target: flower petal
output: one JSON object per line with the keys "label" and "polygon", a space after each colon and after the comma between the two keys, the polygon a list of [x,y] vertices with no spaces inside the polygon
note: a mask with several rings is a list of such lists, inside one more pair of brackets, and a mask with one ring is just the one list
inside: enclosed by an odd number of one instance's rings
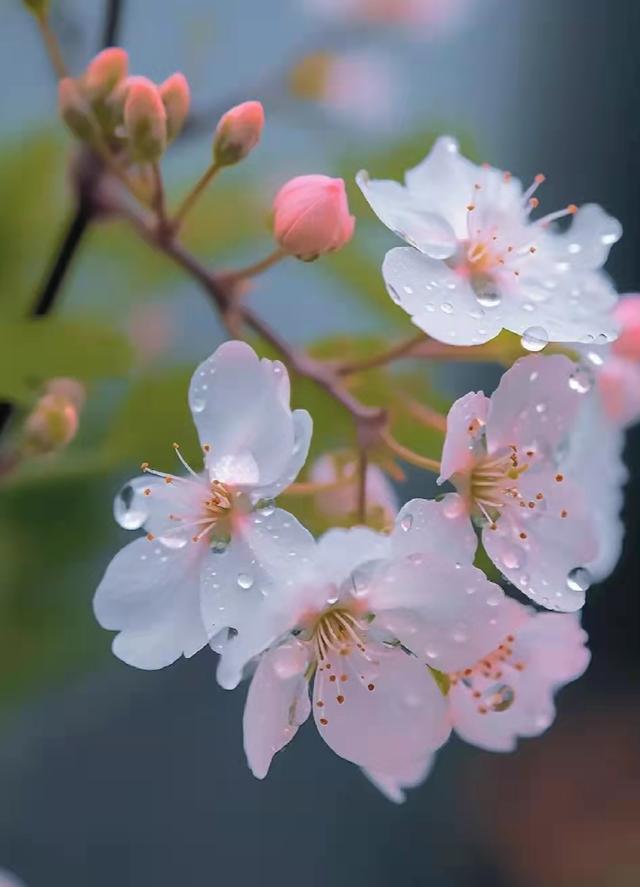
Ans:
{"label": "flower petal", "polygon": [[573,216],[571,225],[567,231],[553,236],[553,251],[556,262],[560,263],[560,271],[569,266],[574,269],[589,270],[600,268],[606,263],[611,248],[622,236],[622,226],[619,221],[607,213],[598,204],[584,204]]}
{"label": "flower petal", "polygon": [[435,761],[435,754],[429,754],[426,758],[410,761],[401,761],[392,772],[382,772],[363,769],[363,773],[375,787],[379,789],[386,798],[396,803],[403,803],[406,799],[405,790],[417,787],[427,779]]}
{"label": "flower petal", "polygon": [[381,221],[396,234],[421,252],[436,259],[443,259],[452,255],[457,249],[457,237],[447,220],[436,213],[427,211],[414,198],[411,192],[397,182],[385,180],[371,180],[365,171],[360,171],[356,177],[356,181],[369,204]]}
{"label": "flower petal", "polygon": [[369,610],[376,614],[370,628],[384,638],[398,640],[419,659],[434,668],[446,672],[456,671],[475,663],[489,650],[495,649],[508,632],[506,598],[501,588],[488,580],[482,571],[470,565],[455,565],[444,552],[439,558],[414,556],[388,564],[374,577],[368,590],[367,603]]}
{"label": "flower petal", "polygon": [[320,573],[327,583],[334,583],[337,587],[347,580],[352,572],[370,562],[388,558],[391,553],[389,537],[365,527],[356,526],[348,529],[336,528],[329,530],[319,538],[317,554]]}
{"label": "flower petal", "polygon": [[595,559],[598,553],[598,545],[592,511],[578,486],[565,479],[558,483],[554,477],[564,478],[551,467],[521,476],[520,491],[525,501],[536,502],[537,493],[542,492],[544,497],[534,509],[510,507],[503,510],[495,529],[485,528],[482,537],[486,552],[497,567],[519,590],[539,604],[550,609],[569,612],[580,609],[584,604],[586,590],[590,580],[588,573],[575,573]]}
{"label": "flower petal", "polygon": [[273,756],[292,740],[298,728],[310,715],[309,687],[304,675],[308,660],[305,648],[301,644],[291,643],[270,650],[262,657],[249,687],[243,718],[244,748],[251,771],[257,778],[262,779],[267,775]]}
{"label": "flower petal", "polygon": [[291,456],[274,482],[265,485],[261,484],[252,489],[252,496],[254,500],[275,498],[295,480],[303,466],[307,458],[313,430],[313,422],[309,413],[302,409],[293,410],[292,419],[294,436]]}
{"label": "flower petal", "polygon": [[475,443],[479,430],[483,428],[486,423],[490,401],[482,392],[471,392],[456,400],[449,411],[447,418],[447,430],[441,458],[441,474],[437,482],[441,483],[458,473],[467,473],[475,461]]}
{"label": "flower petal", "polygon": [[594,503],[593,516],[599,549],[597,557],[586,564],[594,581],[601,581],[613,571],[620,557],[624,535],[624,524],[621,518],[624,496],[623,488],[628,478],[628,471],[622,459],[625,443],[625,432],[610,421],[604,413],[601,401],[597,391],[592,391],[590,397],[586,398],[577,423],[569,438],[567,450],[560,463],[560,469],[580,487],[588,501]]}
{"label": "flower petal", "polygon": [[182,655],[191,656],[206,644],[208,639],[200,612],[200,574],[202,562],[202,547],[194,545],[178,550],[172,550],[145,539],[137,539],[122,549],[113,559],[107,569],[94,597],[94,612],[99,623],[105,628],[120,631],[113,643],[113,652],[122,660],[138,668],[155,669],[169,665]]}
{"label": "flower petal", "polygon": [[432,259],[412,248],[400,247],[391,250],[386,254],[382,268],[384,279],[392,299],[410,315],[413,323],[425,332],[442,342],[455,345],[477,345],[493,339],[502,329],[502,313],[494,308],[484,308],[479,302],[467,278],[449,267],[446,263]]}
{"label": "flower petal", "polygon": [[462,498],[455,493],[445,495],[440,501],[419,499],[414,499],[406,503],[399,513],[391,537],[392,553],[394,557],[405,557],[409,555],[419,554],[426,559],[433,557],[440,560],[444,552],[451,563],[472,564],[477,547],[477,538],[470,521],[468,511]]}
{"label": "flower petal", "polygon": [[[431,675],[422,663],[398,649],[390,650],[368,646],[367,653],[375,657],[374,661],[359,652],[352,652],[345,656],[330,651],[323,665],[318,668],[314,683],[314,716],[321,736],[338,755],[370,770],[389,773],[404,760],[423,759],[446,741],[450,733],[445,700]],[[338,676],[335,684],[329,681],[330,676]]]}
{"label": "flower petal", "polygon": [[203,621],[210,637],[214,637],[213,647],[221,656],[217,674],[219,683],[228,690],[236,686],[242,678],[244,667],[285,633],[295,627],[302,613],[317,602],[318,588],[314,563],[315,543],[310,533],[289,513],[280,509],[274,509],[267,517],[257,512],[246,517],[238,526],[226,550],[211,554],[203,573],[202,594]]}
{"label": "flower petal", "polygon": [[556,447],[564,440],[576,421],[584,397],[573,382],[577,368],[575,363],[563,355],[533,355],[519,360],[502,376],[500,383],[491,398],[486,427],[487,445],[489,453],[514,444],[525,450],[529,448],[546,452]]}
{"label": "flower petal", "polygon": [[[280,362],[259,359],[251,347],[242,342],[232,341],[223,344],[196,371],[190,384],[189,401],[202,445],[210,447],[207,463],[210,476],[222,481],[242,485],[266,487],[289,475],[293,464],[298,464],[307,442],[307,426],[300,422],[297,438],[289,403],[290,389],[287,371]],[[294,453],[296,445],[301,449]]]}
{"label": "flower petal", "polygon": [[[528,609],[524,619],[514,631],[515,639],[509,661],[501,663],[501,677],[498,682],[493,678],[473,677],[471,687],[459,682],[450,688],[449,698],[452,719],[456,732],[467,742],[492,751],[513,751],[519,738],[539,735],[549,727],[555,718],[554,692],[565,684],[578,678],[585,671],[591,655],[585,645],[587,636],[580,626],[579,618],[574,614],[535,613]],[[505,708],[500,703],[504,687],[514,701]],[[498,699],[498,707],[491,708],[491,699]],[[527,610],[512,600],[511,607]],[[473,696],[472,691],[482,694],[479,698]]]}

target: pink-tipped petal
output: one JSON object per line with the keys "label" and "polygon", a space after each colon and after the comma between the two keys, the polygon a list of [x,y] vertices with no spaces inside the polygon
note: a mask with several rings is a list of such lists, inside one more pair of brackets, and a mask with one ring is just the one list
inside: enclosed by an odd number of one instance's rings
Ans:
{"label": "pink-tipped petal", "polygon": [[474,463],[477,451],[477,439],[486,424],[490,401],[482,392],[472,392],[460,398],[452,405],[447,418],[447,430],[441,458],[441,472],[439,484],[455,475],[467,473]]}
{"label": "pink-tipped petal", "polygon": [[249,687],[243,719],[244,748],[251,771],[259,779],[266,778],[273,756],[292,740],[298,728],[310,715],[309,687],[304,675],[307,664],[306,650],[302,645],[292,642],[273,649],[262,657]]}

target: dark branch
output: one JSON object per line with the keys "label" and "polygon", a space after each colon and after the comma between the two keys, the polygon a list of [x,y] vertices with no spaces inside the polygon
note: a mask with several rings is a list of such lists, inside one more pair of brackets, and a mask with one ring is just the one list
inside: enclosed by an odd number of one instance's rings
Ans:
{"label": "dark branch", "polygon": [[123,8],[124,5],[123,0],[107,0],[105,14],[105,19],[104,23],[101,43],[101,47],[104,48],[114,45],[118,42],[122,18]]}

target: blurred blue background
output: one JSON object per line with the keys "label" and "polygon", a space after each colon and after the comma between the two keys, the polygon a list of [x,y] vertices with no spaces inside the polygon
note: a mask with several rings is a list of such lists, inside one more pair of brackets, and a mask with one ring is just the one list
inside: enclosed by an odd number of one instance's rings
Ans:
{"label": "blurred blue background", "polygon": [[[593,590],[585,616],[595,658],[585,678],[560,694],[559,717],[549,733],[510,756],[492,755],[451,742],[431,777],[401,808],[388,803],[352,766],[330,754],[310,726],[277,758],[266,782],[254,781],[245,764],[240,738],[244,689],[229,694],[216,687],[213,658],[205,652],[157,673],[138,672],[110,657],[110,637],[92,622],[91,595],[110,557],[127,538],[111,520],[111,497],[145,457],[169,465],[171,443],[186,420],[181,405],[189,370],[223,339],[223,331],[196,286],[110,225],[91,231],[64,290],[59,314],[108,325],[134,345],[134,361],[127,371],[93,383],[78,439],[60,459],[24,469],[0,488],[0,866],[16,872],[29,887],[171,887],[226,882],[242,885],[430,885],[434,887],[626,887],[640,883],[639,553],[639,433],[631,433],[627,456],[632,469],[625,510],[627,537],[622,563],[605,585]],[[119,34],[137,72],[161,80],[177,69],[188,75],[204,126],[172,148],[165,166],[171,194],[178,194],[208,163],[210,138],[218,114],[236,100],[263,98],[268,124],[261,148],[210,195],[186,232],[194,249],[219,265],[240,263],[269,251],[266,215],[273,190],[292,175],[315,171],[352,177],[359,167],[400,177],[404,166],[421,158],[435,133],[456,133],[475,155],[528,180],[543,170],[545,208],[594,200],[622,220],[626,232],[608,266],[622,293],[640,283],[638,195],[640,191],[640,8],[634,0],[476,0],[454,31],[431,36],[371,27],[342,35],[306,14],[297,0],[125,0]],[[65,169],[72,150],[55,119],[55,90],[34,25],[17,0],[9,0],[2,13],[0,185],[0,303],[4,317],[24,315],[48,266],[70,212]],[[403,335],[410,327],[388,300],[376,269],[391,242],[354,193],[359,234],[345,256],[313,264],[285,262],[264,277],[250,297],[285,335],[304,344],[337,333]],[[395,71],[391,106],[365,123],[273,89],[273,72],[303,52],[327,47],[372,52]],[[80,72],[96,48],[102,26],[103,1],[52,0],[53,21],[73,70]],[[478,382],[478,370],[455,368],[430,380],[453,396]],[[412,475],[402,495],[428,493],[427,480]],[[169,390],[176,406],[157,408]]]}

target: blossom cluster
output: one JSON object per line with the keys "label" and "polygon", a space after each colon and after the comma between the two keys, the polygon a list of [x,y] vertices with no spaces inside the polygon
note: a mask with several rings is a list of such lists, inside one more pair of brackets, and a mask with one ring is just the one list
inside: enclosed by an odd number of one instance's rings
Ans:
{"label": "blossom cluster", "polygon": [[[490,396],[474,390],[455,401],[448,412],[438,480],[444,492],[434,499],[412,498],[401,506],[381,464],[366,467],[365,495],[384,517],[381,523],[336,527],[315,538],[295,516],[275,503],[304,469],[312,437],[312,418],[305,409],[290,409],[290,377],[282,362],[261,358],[243,341],[224,342],[194,373],[188,396],[205,464],[192,468],[174,443],[183,470],[167,474],[147,464],[115,497],[115,518],[122,527],[146,532],[116,554],[94,597],[99,624],[116,632],[113,653],[135,667],[157,670],[207,647],[218,655],[217,680],[228,690],[250,677],[243,722],[245,752],[253,774],[265,778],[275,754],[288,744],[311,713],[322,738],[338,755],[358,765],[383,794],[396,801],[426,777],[436,753],[454,731],[468,743],[494,751],[512,751],[519,738],[539,735],[553,723],[555,692],[584,673],[590,657],[580,616],[590,584],[609,575],[620,554],[624,431],[640,417],[640,296],[618,297],[602,266],[622,229],[598,206],[573,207],[532,221],[540,175],[527,190],[510,174],[465,160],[452,139],[443,138],[402,185],[358,175],[359,184],[378,217],[410,245],[389,251],[382,272],[392,298],[430,338],[448,347],[481,346],[505,329],[520,335],[525,351],[543,351],[516,358]],[[328,452],[309,468],[317,506],[333,519],[353,512],[357,463]],[[354,227],[345,204],[339,222],[318,211],[309,224],[327,244],[348,239]],[[300,185],[292,189],[291,208],[307,195]],[[556,224],[564,214],[573,220],[565,231]],[[306,240],[301,253],[316,254]]]}

